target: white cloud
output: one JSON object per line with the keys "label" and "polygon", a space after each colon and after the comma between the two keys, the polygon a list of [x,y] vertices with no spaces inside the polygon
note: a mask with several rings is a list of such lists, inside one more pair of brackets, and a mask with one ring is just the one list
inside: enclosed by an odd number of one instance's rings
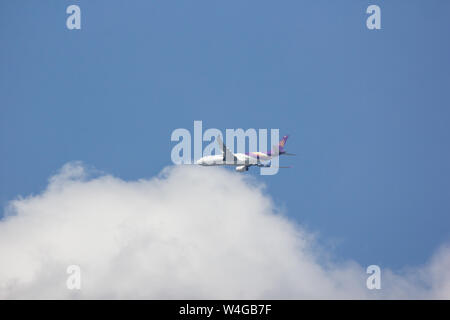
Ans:
{"label": "white cloud", "polygon": [[[450,298],[450,250],[443,248],[427,266],[408,272],[407,276],[399,276],[387,270],[382,272],[382,289],[376,292],[367,290],[365,269],[353,261],[341,265],[326,261],[316,253],[314,239],[300,227],[277,211],[269,196],[251,178],[222,169],[188,166],[167,168],[160,176],[150,180],[126,181],[107,175],[89,179],[84,167],[77,163],[65,165],[56,176],[52,177],[46,190],[41,194],[12,201],[7,211],[8,215],[0,221],[0,299],[23,298],[138,298],[161,299],[166,298],[249,299],[272,298]],[[81,291],[71,291],[66,288],[66,268],[73,264],[81,266]]]}

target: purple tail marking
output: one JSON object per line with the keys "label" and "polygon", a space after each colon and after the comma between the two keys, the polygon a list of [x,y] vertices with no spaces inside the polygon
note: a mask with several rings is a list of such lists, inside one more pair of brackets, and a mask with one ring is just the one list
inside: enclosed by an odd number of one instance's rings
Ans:
{"label": "purple tail marking", "polygon": [[288,135],[285,135],[279,143],[279,150],[280,154],[285,152],[284,149],[284,147],[288,138]]}
{"label": "purple tail marking", "polygon": [[271,156],[272,155],[281,154],[285,153],[284,148],[284,147],[289,136],[288,135],[284,135],[286,136],[283,136],[282,141],[281,139],[278,146],[278,150],[272,150],[267,153],[267,155]]}

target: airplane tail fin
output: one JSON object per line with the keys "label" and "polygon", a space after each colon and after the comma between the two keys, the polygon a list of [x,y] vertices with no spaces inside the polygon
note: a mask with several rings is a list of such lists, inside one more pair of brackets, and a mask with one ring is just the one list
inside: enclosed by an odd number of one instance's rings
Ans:
{"label": "airplane tail fin", "polygon": [[[285,145],[288,138],[288,135],[285,135],[280,141],[278,145],[273,145],[272,150],[270,153],[270,155],[274,156],[278,156],[281,154],[286,154],[286,152],[284,150]],[[289,155],[291,155],[290,153]]]}
{"label": "airplane tail fin", "polygon": [[286,142],[288,138],[288,135],[284,135],[286,136],[283,136],[282,140],[280,140],[278,148],[279,148],[279,152],[282,153],[284,153],[284,149]]}

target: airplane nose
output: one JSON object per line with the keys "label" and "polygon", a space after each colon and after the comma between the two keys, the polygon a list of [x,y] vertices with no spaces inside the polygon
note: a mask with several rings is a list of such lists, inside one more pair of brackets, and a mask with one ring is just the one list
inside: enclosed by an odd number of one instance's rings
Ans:
{"label": "airplane nose", "polygon": [[203,163],[203,159],[200,159],[196,161],[197,166],[198,165],[202,165]]}

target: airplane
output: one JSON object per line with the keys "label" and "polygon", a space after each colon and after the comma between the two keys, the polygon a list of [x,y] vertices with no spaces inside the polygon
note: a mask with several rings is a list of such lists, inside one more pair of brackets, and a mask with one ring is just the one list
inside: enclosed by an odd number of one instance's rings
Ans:
{"label": "airplane", "polygon": [[[284,147],[289,136],[284,136],[277,146],[273,145],[273,150],[266,153],[260,152],[236,153],[231,152],[224,144],[220,135],[218,135],[215,140],[218,142],[219,146],[222,151],[222,155],[212,155],[203,157],[196,161],[196,165],[207,166],[236,166],[235,171],[242,172],[248,171],[251,166],[264,167],[270,167],[271,165],[270,160],[275,157],[282,155],[295,155],[284,151]],[[280,166],[277,168],[291,168],[287,166]],[[265,161],[266,163],[260,162]]]}

